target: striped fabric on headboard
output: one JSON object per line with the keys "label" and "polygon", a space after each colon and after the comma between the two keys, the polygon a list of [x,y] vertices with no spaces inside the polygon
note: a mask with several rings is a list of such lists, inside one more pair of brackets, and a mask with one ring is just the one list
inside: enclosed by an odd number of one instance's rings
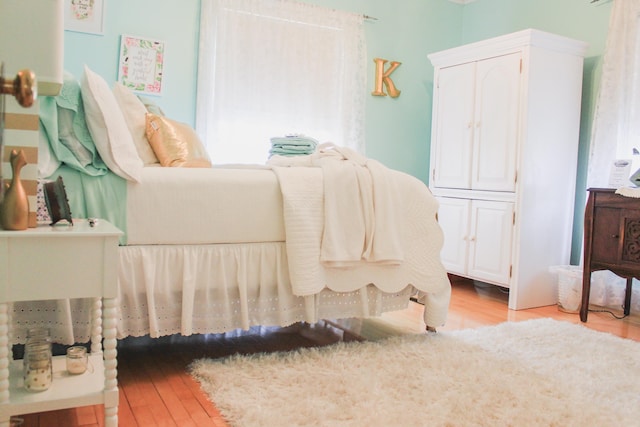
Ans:
{"label": "striped fabric on headboard", "polygon": [[14,98],[6,95],[5,114],[4,149],[2,155],[2,173],[4,181],[3,185],[7,185],[11,182],[12,174],[10,160],[10,154],[13,149],[23,150],[28,164],[21,169],[20,177],[28,196],[29,204],[29,217],[28,226],[31,228],[36,226],[36,216],[37,204],[36,200],[37,192],[38,164],[39,126],[39,104],[37,100],[31,108],[21,107]]}

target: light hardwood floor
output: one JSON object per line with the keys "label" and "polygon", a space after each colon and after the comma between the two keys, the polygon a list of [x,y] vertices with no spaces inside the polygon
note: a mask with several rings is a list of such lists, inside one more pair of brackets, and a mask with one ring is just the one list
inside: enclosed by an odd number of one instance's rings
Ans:
{"label": "light hardwood floor", "polygon": [[[221,357],[235,353],[247,353],[288,350],[305,346],[325,345],[341,340],[379,339],[393,334],[410,332],[423,333],[422,306],[412,302],[406,310],[386,314],[379,319],[345,320],[314,325],[297,325],[287,328],[256,328],[249,331],[221,336],[166,337],[159,339],[126,339],[118,343],[118,375],[120,390],[119,425],[125,427],[178,426],[227,426],[215,407],[200,390],[198,384],[188,374],[186,368],[191,361],[204,357]],[[580,324],[579,315],[561,312],[554,306],[517,311],[507,310],[507,294],[496,287],[479,287],[467,280],[452,277],[453,290],[448,322],[440,331],[479,327],[509,321],[518,321],[546,317]],[[49,427],[102,426],[104,413],[101,406],[88,407],[26,415],[23,426]],[[587,324],[589,328],[640,341],[640,313],[620,320],[606,313],[591,312]]]}

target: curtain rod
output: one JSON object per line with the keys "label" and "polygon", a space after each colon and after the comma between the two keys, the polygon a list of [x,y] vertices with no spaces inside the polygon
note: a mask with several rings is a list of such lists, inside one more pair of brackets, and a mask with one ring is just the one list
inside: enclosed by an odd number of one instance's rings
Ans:
{"label": "curtain rod", "polygon": [[[378,21],[377,20],[379,19],[365,14],[363,14],[363,18],[366,20]],[[595,0],[593,1],[597,1],[599,0]]]}

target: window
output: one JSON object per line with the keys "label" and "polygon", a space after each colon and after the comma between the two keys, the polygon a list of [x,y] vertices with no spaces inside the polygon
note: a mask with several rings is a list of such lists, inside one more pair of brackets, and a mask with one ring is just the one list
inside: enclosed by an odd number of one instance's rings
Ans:
{"label": "window", "polygon": [[196,127],[207,148],[214,163],[263,163],[267,160],[271,137],[295,133],[307,135],[321,142],[329,141],[364,153],[364,104],[366,89],[366,52],[362,15],[323,8],[313,5],[286,0],[208,0],[202,2],[201,16]]}
{"label": "window", "polygon": [[640,4],[640,0],[618,0],[613,3],[603,63],[603,67],[594,121],[588,172],[588,187],[608,187],[610,167],[616,159],[632,159],[632,173],[640,168]]}

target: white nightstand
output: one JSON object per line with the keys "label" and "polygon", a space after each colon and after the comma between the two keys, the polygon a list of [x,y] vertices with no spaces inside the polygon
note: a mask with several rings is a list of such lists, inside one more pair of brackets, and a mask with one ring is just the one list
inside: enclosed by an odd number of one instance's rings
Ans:
{"label": "white nightstand", "polygon": [[[118,240],[123,232],[104,220],[98,220],[93,228],[86,220],[74,220],[74,226],[58,225],[54,226],[44,225],[22,231],[0,231],[0,426],[8,426],[10,416],[15,415],[97,404],[105,404],[105,427],[116,427],[118,402],[116,346],[116,308],[118,257]],[[20,301],[63,299],[67,298],[93,298],[90,364],[94,367],[79,375],[67,375],[64,355],[54,357],[54,378],[52,386],[44,392],[28,392],[22,386],[22,360],[13,361],[10,353],[12,343],[9,338],[10,320],[9,303]]]}

